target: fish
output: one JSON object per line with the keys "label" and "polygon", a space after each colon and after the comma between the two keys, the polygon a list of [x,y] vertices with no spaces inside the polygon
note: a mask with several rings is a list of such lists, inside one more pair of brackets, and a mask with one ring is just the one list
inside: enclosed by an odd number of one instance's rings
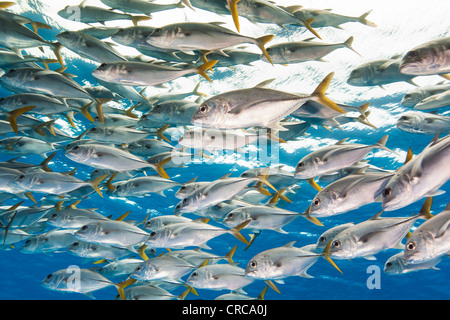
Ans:
{"label": "fish", "polygon": [[144,127],[153,127],[157,124],[163,123],[167,124],[184,126],[191,125],[191,121],[194,114],[200,105],[196,101],[182,100],[171,100],[159,103],[153,106],[151,110],[141,116],[138,124]]}
{"label": "fish", "polygon": [[440,270],[436,266],[442,259],[442,257],[436,258],[422,263],[418,263],[414,264],[405,262],[404,252],[403,251],[396,254],[391,257],[385,262],[383,270],[385,274],[392,275],[397,275],[402,274],[424,270]]}
{"label": "fish", "polygon": [[175,223],[192,221],[192,219],[183,216],[171,215],[160,215],[151,218],[147,220],[143,223],[143,229],[145,230],[154,231],[161,227],[162,227]]}
{"label": "fish", "polygon": [[156,85],[170,81],[183,76],[196,73],[199,74],[209,81],[213,82],[205,72],[212,67],[218,61],[210,61],[197,67],[184,69],[176,67],[160,65],[159,64],[130,61],[125,62],[120,62],[102,63],[91,73],[95,78],[105,81],[130,86],[149,86]]}
{"label": "fish", "polygon": [[338,225],[334,227],[330,228],[324,232],[318,237],[317,241],[314,245],[313,249],[315,250],[313,251],[323,251],[329,242],[338,234],[342,231],[354,225],[353,221],[348,223],[346,223]]}
{"label": "fish", "polygon": [[90,260],[95,261],[99,259],[109,260],[117,260],[130,255],[130,251],[128,249],[111,246],[104,246],[97,244],[85,242],[79,240],[75,241],[67,247],[67,251],[71,254],[76,256],[82,258],[85,262]]}
{"label": "fish", "polygon": [[434,198],[428,197],[424,203],[421,210],[428,218],[428,219],[416,228],[408,238],[403,251],[406,264],[421,265],[425,263],[434,263],[445,256],[450,252],[448,227],[450,220],[450,206],[448,205],[441,211],[434,216],[430,214],[430,209]]}
{"label": "fish", "polygon": [[245,273],[245,269],[229,264],[215,264],[213,265],[208,265],[200,267],[191,273],[186,281],[187,284],[195,288],[198,288],[214,290],[231,290],[240,293],[245,293],[242,288],[254,282],[254,279],[247,277]]}
{"label": "fish", "polygon": [[58,270],[46,276],[41,283],[47,289],[55,291],[68,292],[75,292],[83,294],[93,299],[94,299],[92,292],[111,286],[116,287],[123,300],[124,296],[123,289],[129,284],[124,282],[118,284],[114,283],[98,273],[87,269],[73,268],[69,268]]}
{"label": "fish", "polygon": [[322,225],[319,220],[313,218],[305,214],[295,212],[269,205],[256,205],[252,206],[246,206],[234,209],[227,214],[223,220],[223,224],[228,227],[233,227],[245,221],[250,220],[250,222],[246,228],[253,231],[272,230],[281,233],[286,234],[289,233],[282,229],[287,225],[299,217],[302,216],[317,225]]}
{"label": "fish", "polygon": [[[342,43],[329,44],[327,43],[311,41],[313,39],[306,39],[302,41],[293,41],[280,43],[267,47],[267,51],[271,58],[273,63],[277,64],[292,64],[310,61],[322,61],[321,58],[338,49],[343,48],[347,48],[355,52],[357,52],[352,48],[353,36],[352,36]],[[266,61],[265,57],[261,57],[261,60]]]}
{"label": "fish", "polygon": [[73,161],[87,165],[95,168],[104,169],[111,169],[117,171],[126,171],[147,168],[152,168],[162,176],[168,178],[168,175],[162,167],[166,161],[171,159],[164,159],[156,164],[152,164],[126,151],[110,146],[93,143],[92,144],[80,145],[75,145],[68,148],[65,152],[66,157]]}
{"label": "fish", "polygon": [[189,292],[192,290],[189,288],[179,295],[177,296],[171,293],[165,289],[154,285],[146,284],[147,285],[142,285],[130,287],[124,290],[124,296],[125,300],[152,300],[150,301],[159,300],[184,300]]}
{"label": "fish", "polygon": [[126,13],[118,12],[111,9],[93,6],[89,6],[85,5],[86,0],[84,0],[78,5],[69,5],[62,9],[56,13],[62,18],[74,21],[86,23],[99,23],[103,24],[108,21],[119,20],[132,20],[133,25],[137,25],[141,21],[149,20],[152,18],[144,15],[139,15],[137,16]]}
{"label": "fish", "polygon": [[206,56],[201,56],[202,60],[206,58],[212,60],[219,60],[215,67],[226,67],[231,68],[238,65],[251,66],[253,62],[259,61],[261,58],[261,54],[249,51],[245,48],[232,48],[228,49],[224,49],[219,52],[208,52]]}
{"label": "fish", "polygon": [[278,130],[285,130],[278,122],[302,106],[307,101],[312,100],[319,101],[330,108],[342,113],[345,112],[325,96],[325,91],[330,83],[334,73],[330,73],[322,81],[311,95],[304,96],[261,87],[256,87],[245,89],[239,89],[216,95],[204,101],[198,108],[192,119],[193,126],[202,126],[211,128],[226,129],[230,129],[247,128],[255,126],[260,126]]}
{"label": "fish", "polygon": [[126,144],[135,142],[143,139],[152,134],[146,131],[136,129],[125,126],[100,126],[98,127],[93,127],[87,130],[85,137],[95,140],[99,142],[110,144]]}
{"label": "fish", "polygon": [[126,59],[116,50],[110,45],[88,34],[78,31],[63,31],[55,36],[55,39],[66,48],[76,53],[80,56],[99,63],[104,63],[120,61],[126,61]]}
{"label": "fish", "polygon": [[350,144],[344,142],[348,139],[343,139],[337,142],[336,144],[319,149],[308,154],[299,161],[296,166],[294,176],[299,179],[310,179],[323,174],[332,172],[336,170],[351,166],[364,158],[371,151],[378,148],[391,151],[385,147],[389,135],[385,135],[376,143],[372,145]]}
{"label": "fish", "polygon": [[135,252],[134,246],[141,244],[149,237],[149,234],[143,230],[127,222],[118,220],[111,220],[107,221],[96,221],[88,223],[77,230],[73,235],[78,239],[90,243],[112,246],[127,249],[133,252]]}
{"label": "fish", "polygon": [[54,143],[49,143],[40,139],[31,138],[26,136],[14,136],[16,137],[11,137],[0,140],[0,148],[4,154],[11,154],[20,156],[27,155],[37,154],[41,155],[45,158],[47,158],[46,154],[48,153],[57,151],[61,147]]}
{"label": "fish", "polygon": [[36,254],[40,253],[49,254],[61,252],[64,252],[68,246],[76,241],[72,230],[60,229],[52,229],[45,233],[36,235],[26,240],[23,245],[20,249],[20,252],[26,254]]}
{"label": "fish", "polygon": [[304,8],[301,6],[295,5],[286,7],[287,10],[291,12],[296,16],[306,21],[306,20],[313,19],[310,23],[311,27],[317,28],[328,27],[332,27],[340,29],[342,24],[354,22],[356,23],[360,23],[367,26],[373,27],[377,27],[376,24],[366,19],[368,15],[373,11],[371,10],[366,12],[359,16],[351,16],[343,15],[335,13],[330,10],[326,10],[309,8]]}
{"label": "fish", "polygon": [[[335,263],[331,259],[328,254],[329,244],[323,252],[317,254],[294,246],[297,241],[291,241],[283,246],[270,249],[261,252],[252,257],[247,264],[245,271],[246,276],[255,279],[267,281],[273,280],[282,283],[283,279],[294,276],[309,278],[313,277],[307,273],[308,269],[317,262],[320,257],[323,257],[341,272]],[[278,291],[272,282],[267,283],[276,291]]]}
{"label": "fish", "polygon": [[219,51],[226,48],[245,43],[255,44],[266,57],[268,61],[272,61],[265,48],[264,45],[273,39],[274,35],[268,35],[257,38],[242,35],[219,25],[221,23],[182,22],[166,25],[156,29],[153,33],[147,37],[146,42],[157,47],[165,49],[179,50],[184,52],[200,50],[213,51]]}
{"label": "fish", "polygon": [[366,168],[363,168],[357,172],[342,178],[331,183],[318,192],[318,193],[313,199],[310,206],[306,212],[315,217],[327,217],[345,213],[359,208],[365,205],[378,201],[385,187],[389,180],[394,174],[393,172],[376,172],[368,173],[364,172]]}
{"label": "fish", "polygon": [[404,55],[399,66],[399,71],[404,74],[415,75],[427,75],[444,74],[450,72],[450,65],[449,61],[450,53],[450,37],[443,37],[437,39],[431,40],[413,48]]}
{"label": "fish", "polygon": [[166,256],[172,256],[180,258],[189,262],[196,266],[200,266],[205,263],[205,264],[213,264],[217,263],[222,260],[226,260],[231,264],[235,263],[232,258],[235,252],[236,252],[237,246],[233,246],[228,253],[223,256],[219,256],[219,255],[203,251],[199,248],[191,249],[178,250],[167,253],[166,252]]}
{"label": "fish", "polygon": [[125,197],[141,197],[154,193],[164,196],[164,191],[168,189],[174,188],[183,185],[181,183],[157,176],[146,176],[144,177],[138,177],[130,179],[126,181],[120,182],[113,184],[115,190],[112,192],[112,196]]}
{"label": "fish", "polygon": [[436,85],[422,86],[414,90],[408,92],[402,97],[401,104],[406,107],[414,107],[418,103],[426,98],[439,93],[445,92],[450,90],[450,84],[441,83]]}
{"label": "fish", "polygon": [[174,256],[162,255],[162,256],[149,259],[143,262],[131,273],[130,278],[142,281],[161,280],[168,282],[182,283],[181,278],[182,277],[190,272],[197,267],[185,260]]}
{"label": "fish", "polygon": [[450,105],[450,90],[444,92],[430,96],[424,99],[415,105],[414,108],[416,110],[427,110],[441,108]]}
{"label": "fish", "polygon": [[129,276],[138,266],[145,261],[140,258],[124,258],[118,260],[109,262],[105,265],[95,270],[102,275],[108,278],[113,277]]}
{"label": "fish", "polygon": [[207,249],[211,248],[207,244],[208,241],[223,234],[230,234],[246,244],[249,242],[241,235],[239,231],[243,229],[249,222],[249,220],[231,229],[225,229],[205,223],[200,219],[198,220],[170,224],[157,229],[151,232],[145,243],[145,245],[157,248],[162,248],[182,249],[188,247],[199,247]]}
{"label": "fish", "polygon": [[399,129],[406,132],[413,133],[417,133],[429,135],[434,135],[440,132],[444,134],[450,133],[450,117],[426,112],[416,111],[410,111],[402,114],[398,119],[396,124]]}
{"label": "fish", "polygon": [[267,170],[264,170],[261,174],[254,178],[228,177],[224,179],[219,179],[209,184],[204,188],[202,188],[190,194],[182,200],[182,204],[178,211],[183,212],[193,212],[199,209],[210,207],[222,202],[230,199],[241,191],[248,185],[251,183],[259,181],[269,186],[276,191],[277,191],[265,178]]}
{"label": "fish", "polygon": [[428,145],[416,156],[411,159],[407,158],[404,164],[397,169],[386,185],[382,193],[382,206],[384,211],[392,211],[406,206],[425,197],[443,193],[438,189],[450,179],[445,169],[450,148],[448,148],[450,140],[449,134],[441,139],[437,133]]}
{"label": "fish", "polygon": [[16,178],[15,183],[21,188],[29,192],[48,194],[64,194],[85,186],[91,186],[102,198],[103,196],[98,184],[101,182],[108,176],[106,175],[101,176],[91,181],[84,181],[70,175],[56,172],[32,172],[24,174]]}
{"label": "fish", "polygon": [[92,209],[85,209],[77,208],[77,201],[64,208],[62,208],[59,204],[55,205],[56,209],[52,214],[48,216],[46,223],[50,226],[60,229],[78,229],[87,224],[91,222],[100,221],[104,221],[108,220],[108,218]]}
{"label": "fish", "polygon": [[399,72],[399,67],[402,60],[399,58],[394,57],[389,59],[380,59],[367,62],[355,67],[350,73],[347,79],[347,83],[352,86],[364,87],[369,86],[379,86],[383,89],[383,85],[399,82],[407,82],[415,86],[417,86],[413,81],[414,75],[407,75]]}
{"label": "fish", "polygon": [[172,9],[179,8],[185,8],[181,1],[177,3],[171,4],[161,4],[150,2],[142,0],[131,0],[126,2],[122,1],[114,0],[102,0],[102,3],[112,8],[117,9],[124,12],[131,13],[135,13],[144,14],[149,16],[153,13]]}
{"label": "fish", "polygon": [[138,156],[143,157],[148,157],[162,153],[171,152],[175,147],[168,143],[157,139],[143,139],[138,141],[128,144],[126,149],[131,153]]}

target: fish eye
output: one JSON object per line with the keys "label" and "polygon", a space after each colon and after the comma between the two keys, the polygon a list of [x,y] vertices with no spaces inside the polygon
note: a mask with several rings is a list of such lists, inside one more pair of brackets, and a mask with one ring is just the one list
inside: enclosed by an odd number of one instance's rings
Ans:
{"label": "fish eye", "polygon": [[336,241],[333,241],[332,245],[334,245],[332,246],[336,248],[340,247],[341,243],[339,240],[335,240]]}
{"label": "fish eye", "polygon": [[301,162],[297,164],[298,169],[299,168],[303,168],[304,166],[305,165]]}
{"label": "fish eye", "polygon": [[383,195],[386,196],[388,196],[392,194],[392,189],[390,188],[385,188],[383,191]]}
{"label": "fish eye", "polygon": [[228,216],[228,218],[231,218],[235,215],[233,213],[229,213]]}
{"label": "fish eye", "polygon": [[87,227],[89,226],[85,225],[81,227],[80,230],[83,231],[87,230],[89,228]]}
{"label": "fish eye", "polygon": [[317,198],[314,202],[314,205],[318,206],[319,204],[320,206],[321,200]]}
{"label": "fish eye", "polygon": [[209,106],[206,105],[202,105],[199,109],[200,113],[205,113],[209,111]]}
{"label": "fish eye", "polygon": [[196,277],[198,276],[198,273],[196,272],[194,272],[190,275],[195,278]]}
{"label": "fish eye", "polygon": [[51,279],[52,278],[52,274],[48,274],[50,275],[47,275],[46,279]]}
{"label": "fish eye", "polygon": [[407,116],[402,116],[401,115],[400,120],[407,120],[410,118]]}
{"label": "fish eye", "polygon": [[25,244],[28,244],[32,241],[29,239],[25,241]]}
{"label": "fish eye", "polygon": [[97,68],[104,68],[108,65],[105,63],[101,63],[99,67]]}
{"label": "fish eye", "polygon": [[411,51],[407,53],[407,57],[410,58],[414,58],[418,56],[418,52],[414,50],[415,51]]}
{"label": "fish eye", "polygon": [[409,242],[406,246],[407,249],[410,250],[414,250],[415,248],[416,247],[414,242]]}
{"label": "fish eye", "polygon": [[136,269],[136,271],[138,271],[142,270],[142,266],[138,266]]}
{"label": "fish eye", "polygon": [[257,266],[257,262],[255,260],[251,260],[253,261],[250,261],[249,266],[252,268],[256,268]]}
{"label": "fish eye", "polygon": [[154,231],[150,233],[150,237],[154,237],[156,234],[156,232]]}
{"label": "fish eye", "polygon": [[25,175],[21,175],[17,178],[22,179],[26,178],[25,177]]}
{"label": "fish eye", "polygon": [[325,242],[326,241],[326,237],[322,236],[319,238],[319,242]]}
{"label": "fish eye", "polygon": [[390,263],[389,261],[387,264],[386,262],[386,267],[391,267],[392,265],[391,261]]}
{"label": "fish eye", "polygon": [[183,199],[183,203],[187,203],[187,200],[189,199],[185,198]]}
{"label": "fish eye", "polygon": [[71,245],[74,246],[79,246],[79,242],[75,242]]}

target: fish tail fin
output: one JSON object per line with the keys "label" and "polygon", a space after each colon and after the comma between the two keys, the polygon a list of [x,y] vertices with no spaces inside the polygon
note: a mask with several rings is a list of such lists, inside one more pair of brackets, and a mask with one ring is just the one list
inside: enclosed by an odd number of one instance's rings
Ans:
{"label": "fish tail fin", "polygon": [[278,191],[267,179],[269,175],[269,167],[263,169],[256,177],[260,182],[266,185],[272,189],[276,192],[278,192]]}
{"label": "fish tail fin", "polygon": [[134,119],[138,119],[139,117],[135,114],[132,112],[135,108],[141,104],[141,102],[137,102],[137,103],[130,107],[125,110],[126,115]]}
{"label": "fish tail fin", "polygon": [[51,154],[44,160],[44,161],[39,164],[41,165],[39,165],[42,169],[43,170],[47,172],[52,172],[52,171],[48,166],[49,163],[53,158],[56,154],[56,152],[55,152]]}
{"label": "fish tail fin", "polygon": [[367,20],[366,17],[370,14],[372,10],[371,10],[367,12],[358,17],[359,22],[365,25],[372,27],[377,27],[377,25],[376,24],[372,22]]}
{"label": "fish tail fin", "polygon": [[389,135],[384,135],[375,145],[376,147],[393,153],[396,154],[395,152],[385,146],[388,139]]}
{"label": "fish tail fin", "polygon": [[332,241],[333,240],[329,241],[324,250],[322,254],[322,258],[323,257],[332,265],[342,274],[343,273],[331,258],[329,254],[330,249]]}
{"label": "fish tail fin", "polygon": [[256,39],[256,43],[268,61],[273,65],[273,63],[265,47],[266,44],[271,41],[274,37],[274,35],[265,35],[267,36],[263,36]]}
{"label": "fish tail fin", "polygon": [[304,213],[303,214],[306,219],[311,222],[319,226],[323,226],[323,224],[316,218],[311,216],[310,212],[311,206],[308,206],[308,207]]}
{"label": "fish tail fin", "polygon": [[196,68],[195,71],[198,74],[202,76],[210,82],[212,82],[212,81],[206,73],[207,70],[212,68],[218,61],[219,60],[211,60],[213,61],[208,61],[201,65]]}
{"label": "fish tail fin", "polygon": [[272,280],[265,280],[265,282],[271,289],[280,294],[281,293],[280,291],[273,282]]}
{"label": "fish tail fin", "polygon": [[171,157],[167,157],[159,162],[155,165],[154,166],[155,171],[162,177],[168,179],[170,179],[169,175],[166,172],[163,168],[163,164],[164,165],[171,160]]}
{"label": "fish tail fin", "polygon": [[106,184],[107,189],[114,192],[115,188],[112,184],[113,179],[114,179],[118,172],[119,171],[115,171],[107,181]]}
{"label": "fish tail fin", "polygon": [[138,280],[131,278],[119,283],[114,284],[118,292],[121,299],[121,300],[125,300],[125,298],[124,289],[129,286],[133,284]]}
{"label": "fish tail fin", "polygon": [[237,3],[241,0],[227,0],[227,2],[229,7],[230,13],[232,17],[233,21],[238,32],[240,32],[239,16],[238,14],[237,7]]}
{"label": "fish tail fin", "polygon": [[186,296],[191,292],[193,288],[189,286],[187,286],[187,288],[184,292],[177,296],[177,300],[185,300]]}
{"label": "fish tail fin", "polygon": [[341,108],[334,102],[325,96],[325,93],[334,75],[334,72],[331,72],[325,77],[312,94],[312,95],[317,101],[331,109],[341,113],[345,114],[345,111]]}
{"label": "fish tail fin", "polygon": [[52,29],[52,27],[44,23],[36,21],[32,21],[31,24],[32,27],[34,32],[37,34],[39,28],[44,29]]}
{"label": "fish tail fin", "polygon": [[61,55],[61,49],[64,47],[58,42],[54,42],[56,43],[52,43],[53,48],[52,50],[61,66],[62,67],[64,67],[64,61]]}
{"label": "fish tail fin", "polygon": [[132,15],[131,20],[134,26],[137,26],[138,24],[138,22],[142,21],[146,21],[152,19],[152,18],[148,16],[143,16],[144,15],[140,16],[133,16]]}
{"label": "fish tail fin", "polygon": [[200,85],[200,81],[195,87],[192,92],[193,95],[200,96],[206,96],[206,94],[198,91]]}
{"label": "fish tail fin", "polygon": [[94,121],[93,117],[92,116],[89,112],[88,110],[90,106],[91,106],[93,102],[91,100],[91,102],[80,108],[79,111],[85,118],[92,122]]}
{"label": "fish tail fin", "polygon": [[171,124],[168,124],[158,129],[156,132],[157,137],[170,143],[170,140],[165,136],[164,135],[164,131],[171,126],[169,125]]}
{"label": "fish tail fin", "polygon": [[239,232],[251,221],[250,219],[241,223],[228,231],[236,238],[242,242],[248,245],[249,244],[248,240]]}
{"label": "fish tail fin", "polygon": [[237,246],[234,246],[224,257],[230,264],[234,264],[234,260],[233,262],[232,258],[237,248]]}
{"label": "fish tail fin", "polygon": [[1,1],[0,4],[0,9],[4,9],[14,5],[16,4],[15,2],[5,1]]}
{"label": "fish tail fin", "polygon": [[352,46],[354,38],[355,37],[351,36],[343,43],[343,45],[351,50],[360,56],[361,56]]}
{"label": "fish tail fin", "polygon": [[183,0],[179,1],[181,2],[186,6],[193,10],[194,11],[196,11],[194,7],[192,5],[190,1],[191,0]]}
{"label": "fish tail fin", "polygon": [[318,191],[321,191],[322,189],[317,183],[314,179],[315,178],[311,178],[307,180],[308,184],[309,184],[315,189]]}
{"label": "fish tail fin", "polygon": [[98,117],[102,124],[104,124],[104,118],[103,111],[102,107],[104,103],[106,103],[112,100],[113,99],[95,99],[95,106]]}
{"label": "fish tail fin", "polygon": [[98,177],[89,182],[89,183],[96,192],[102,197],[103,197],[102,193],[98,185],[109,175],[107,174],[106,174]]}
{"label": "fish tail fin", "polygon": [[428,197],[422,206],[418,215],[424,219],[428,220],[429,219],[433,217],[433,214],[431,214],[431,208],[433,201],[433,197]]}
{"label": "fish tail fin", "polygon": [[310,32],[314,34],[317,38],[322,39],[318,33],[313,29],[311,25],[312,23],[315,19],[314,18],[310,18],[306,20],[302,20],[303,24]]}
{"label": "fish tail fin", "polygon": [[24,113],[26,113],[36,107],[34,106],[25,106],[27,107],[22,107],[14,110],[7,113],[7,119],[15,133],[18,134],[17,117]]}

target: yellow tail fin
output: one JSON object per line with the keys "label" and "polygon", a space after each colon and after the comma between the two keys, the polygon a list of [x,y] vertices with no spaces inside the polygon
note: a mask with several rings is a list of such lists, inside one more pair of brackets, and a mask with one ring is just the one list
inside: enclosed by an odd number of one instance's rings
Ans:
{"label": "yellow tail fin", "polygon": [[152,18],[148,16],[132,16],[131,18],[131,22],[132,21],[134,26],[137,26],[138,24],[138,22],[143,21],[149,20]]}
{"label": "yellow tail fin", "polygon": [[273,63],[266,49],[265,50],[265,45],[269,42],[274,38],[274,35],[267,35],[256,39],[257,41],[257,45],[260,49],[268,61],[273,65]]}
{"label": "yellow tail fin", "polygon": [[334,75],[334,72],[331,72],[325,77],[312,94],[320,103],[335,111],[345,114],[345,111],[341,108],[334,102],[325,96],[325,93]]}
{"label": "yellow tail fin", "polygon": [[25,106],[27,107],[22,107],[14,110],[7,113],[7,119],[15,133],[18,134],[17,117],[24,113],[26,113],[36,107],[34,106]]}
{"label": "yellow tail fin", "polygon": [[102,175],[89,182],[89,183],[96,192],[102,197],[103,197],[102,193],[98,185],[100,183],[109,175],[107,174],[103,175]]}
{"label": "yellow tail fin", "polygon": [[195,72],[200,75],[202,76],[210,82],[212,82],[212,81],[206,73],[207,70],[212,68],[218,61],[219,60],[214,60],[206,62],[195,69]]}
{"label": "yellow tail fin", "polygon": [[237,8],[237,3],[241,0],[227,0],[227,1],[232,18],[236,28],[238,32],[240,32],[240,28],[239,19]]}

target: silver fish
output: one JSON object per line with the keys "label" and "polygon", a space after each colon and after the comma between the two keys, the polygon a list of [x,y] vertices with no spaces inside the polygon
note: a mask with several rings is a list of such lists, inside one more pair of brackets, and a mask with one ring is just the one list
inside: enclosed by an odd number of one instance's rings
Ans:
{"label": "silver fish", "polygon": [[386,218],[380,217],[381,212],[375,215],[370,219],[345,229],[336,235],[331,242],[330,255],[335,258],[340,259],[351,259],[359,257],[374,260],[374,256],[382,251],[393,248],[404,248],[404,244],[400,243],[420,216],[416,215],[412,217],[404,217]]}
{"label": "silver fish", "polygon": [[184,76],[197,73],[199,74],[209,81],[213,82],[205,72],[212,67],[218,61],[209,61],[197,67],[184,69],[175,67],[167,66],[151,63],[128,61],[126,62],[119,62],[103,63],[92,72],[92,75],[97,79],[117,84],[132,86],[148,86],[161,84],[178,78]]}
{"label": "silver fish", "polygon": [[23,246],[20,250],[21,253],[30,254],[42,253],[49,254],[57,252],[61,252],[66,251],[67,247],[71,244],[76,241],[72,230],[58,229],[53,229],[49,231],[32,237],[26,240]]}
{"label": "silver fish", "polygon": [[261,126],[279,130],[287,130],[278,124],[279,121],[299,108],[306,102],[310,100],[319,101],[330,108],[342,113],[345,112],[333,102],[325,97],[325,91],[331,81],[334,73],[329,73],[312,94],[304,96],[261,87],[235,90],[217,95],[204,101],[199,107],[192,119],[192,125],[223,129],[240,128],[246,128],[256,126]]}
{"label": "silver fish", "polygon": [[146,127],[153,127],[157,124],[160,123],[178,125],[191,125],[191,121],[194,114],[198,108],[199,104],[195,102],[187,100],[169,100],[156,104],[150,111],[140,117],[139,121],[139,125]]}
{"label": "silver fish", "polygon": [[[271,57],[273,63],[284,64],[293,64],[308,61],[314,61],[312,60],[322,61],[321,58],[338,49],[343,48],[347,48],[355,52],[356,52],[352,47],[353,37],[349,37],[345,42],[341,43],[330,44],[319,42],[311,41],[311,39],[295,42],[285,42],[276,44],[267,48],[267,51]],[[267,61],[264,56],[260,59]]]}
{"label": "silver fish", "polygon": [[326,217],[344,213],[359,208],[363,206],[377,201],[389,180],[394,174],[393,172],[369,173],[364,172],[365,168],[359,171],[359,172],[349,175],[331,183],[324,188],[314,197],[310,206],[307,211],[311,216],[318,217]]}
{"label": "silver fish", "polygon": [[101,0],[106,5],[124,12],[133,13],[138,13],[147,15],[151,15],[152,13],[157,12],[178,8],[185,8],[181,1],[177,3],[171,4],[161,4],[150,2],[143,0],[130,0],[126,1],[114,0]]}
{"label": "silver fish", "polygon": [[450,148],[450,136],[448,135],[439,139],[438,133],[428,145],[424,148],[420,154],[408,161],[402,166],[397,169],[394,176],[390,179],[382,193],[382,202],[383,210],[387,211],[396,210],[423,198],[429,196],[442,193],[439,189],[442,185],[446,183],[450,177],[447,167]]}
{"label": "silver fish", "polygon": [[407,75],[399,72],[399,67],[401,62],[401,58],[393,58],[391,59],[381,59],[368,62],[358,66],[351,71],[347,81],[348,84],[354,86],[381,86],[392,83],[405,81],[413,85],[415,85],[412,79],[416,76],[412,75]]}
{"label": "silver fish", "polygon": [[67,251],[72,254],[79,257],[83,258],[83,260],[88,260],[93,259],[97,260],[101,259],[110,260],[116,260],[132,254],[128,249],[118,247],[103,245],[76,240],[71,244],[67,247]]}
{"label": "silver fish", "polygon": [[412,133],[419,133],[423,134],[434,135],[439,132],[444,133],[450,133],[450,117],[436,114],[417,111],[418,112],[407,112],[403,114],[398,118],[397,123],[397,127],[401,130]]}
{"label": "silver fish", "polygon": [[77,31],[64,31],[54,36],[63,46],[76,53],[82,57],[100,63],[116,62],[117,61],[127,61],[124,57],[110,45],[90,35]]}
{"label": "silver fish", "polygon": [[56,151],[59,145],[53,143],[49,143],[40,139],[37,139],[24,136],[5,138],[0,141],[0,148],[4,154],[23,155],[39,154],[45,157],[46,154],[50,152]]}
{"label": "silver fish", "polygon": [[143,139],[132,143],[128,144],[127,149],[132,154],[143,157],[148,157],[162,153],[170,152],[175,148],[167,142],[155,139]]}
{"label": "silver fish", "polygon": [[[437,261],[435,259],[441,258],[450,252],[449,239],[450,232],[448,230],[450,219],[450,207],[448,204],[444,210],[430,218],[416,228],[409,237],[404,248],[404,256],[406,264],[420,264],[433,261]],[[428,198],[424,204],[421,211],[425,211],[425,213],[429,213],[429,209],[431,206],[432,198]]]}
{"label": "silver fish", "polygon": [[447,90],[447,91],[427,97],[418,103],[414,106],[414,109],[419,110],[425,110],[441,108],[450,105],[450,90]]}
{"label": "silver fish", "polygon": [[168,178],[167,174],[162,167],[163,162],[158,164],[151,164],[128,152],[114,147],[92,143],[93,144],[79,145],[75,145],[67,150],[65,154],[70,159],[76,162],[85,164],[100,169],[111,169],[117,171],[126,171],[152,167],[162,176]]}
{"label": "silver fish", "polygon": [[446,73],[450,72],[450,37],[445,37],[426,42],[408,51],[403,58],[399,67],[400,72],[404,74],[417,75],[430,75]]}
{"label": "silver fish", "polygon": [[143,230],[129,223],[122,221],[99,221],[91,222],[83,226],[77,231],[74,234],[77,239],[87,242],[118,247],[133,250],[134,246],[141,244],[148,238],[149,234]]}
{"label": "silver fish", "polygon": [[418,103],[426,98],[431,96],[437,94],[450,90],[450,84],[438,84],[436,85],[426,86],[422,86],[412,91],[406,93],[401,100],[401,104],[406,107],[414,107]]}
{"label": "silver fish", "polygon": [[254,282],[254,279],[247,277],[245,273],[245,269],[229,264],[216,264],[214,265],[209,265],[201,267],[192,272],[186,281],[187,284],[195,288],[198,288],[214,290],[223,290],[225,289],[243,293],[242,288]]}
{"label": "silver fish", "polygon": [[318,259],[322,256],[340,271],[338,267],[334,263],[329,256],[327,252],[329,246],[320,254],[313,253],[310,251],[300,248],[294,247],[296,241],[292,241],[281,247],[266,250],[255,255],[248,263],[245,270],[246,277],[247,276],[254,279],[265,280],[273,280],[278,281],[293,276],[299,276],[309,278],[313,277],[306,273],[310,267],[316,263]]}
{"label": "silver fish", "polygon": [[436,266],[442,259],[442,257],[437,258],[421,263],[414,264],[405,262],[404,252],[399,252],[393,256],[388,259],[385,264],[383,269],[384,273],[391,275],[405,274],[406,273],[413,272],[421,270],[429,270],[427,269],[436,270],[440,270]]}
{"label": "silver fish", "polygon": [[135,286],[128,288],[124,289],[124,294],[125,300],[181,300],[185,300],[186,295],[192,290],[188,289],[181,294],[177,296],[164,289],[157,286],[146,284],[148,285],[143,285]]}
{"label": "silver fish", "polygon": [[247,221],[239,225],[232,229],[225,229],[208,224],[201,221],[193,220],[193,221],[170,224],[160,228],[150,233],[150,235],[144,244],[157,248],[166,247],[176,249],[181,249],[187,247],[196,247],[209,248],[206,243],[210,240],[221,235],[229,233],[244,243],[248,244],[248,241],[241,235],[239,231],[242,230],[249,221]]}
{"label": "silver fish", "polygon": [[183,222],[188,222],[193,220],[191,219],[186,217],[174,215],[163,215],[159,216],[153,217],[144,222],[143,227],[144,230],[154,231],[160,228],[171,224]]}
{"label": "silver fish", "polygon": [[85,135],[88,139],[92,139],[101,142],[105,143],[118,144],[126,144],[138,141],[147,137],[152,133],[124,126],[102,126],[100,127],[95,127],[88,129]]}
{"label": "silver fish", "polygon": [[154,193],[164,196],[163,192],[168,189],[169,189],[183,185],[181,183],[157,176],[146,176],[144,177],[137,177],[126,181],[120,182],[113,184],[115,189],[111,195],[121,197],[141,197]]}
{"label": "silver fish", "polygon": [[386,135],[373,145],[353,144],[347,144],[344,142],[348,139],[339,140],[336,144],[311,152],[299,161],[296,166],[294,176],[300,179],[308,179],[353,165],[364,158],[371,151],[378,148],[389,150],[385,146],[388,136]]}

